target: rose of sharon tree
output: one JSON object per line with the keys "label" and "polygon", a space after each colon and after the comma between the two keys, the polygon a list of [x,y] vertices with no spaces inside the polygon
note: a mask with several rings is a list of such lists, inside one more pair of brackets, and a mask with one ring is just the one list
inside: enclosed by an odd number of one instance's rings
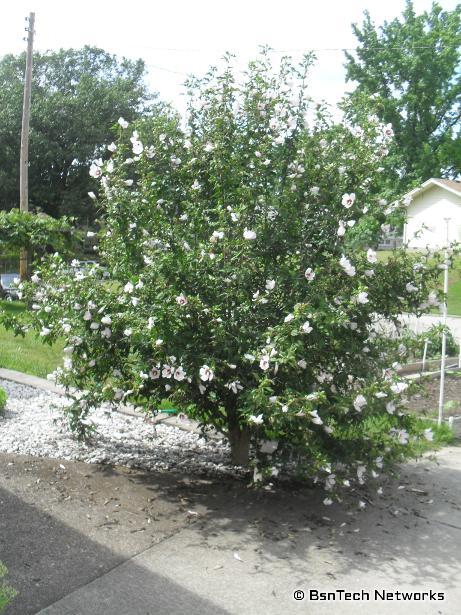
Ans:
{"label": "rose of sharon tree", "polygon": [[347,231],[364,216],[382,215],[382,204],[366,196],[392,131],[374,120],[358,129],[334,124],[306,95],[306,78],[311,58],[295,67],[286,59],[275,72],[264,52],[237,83],[229,57],[222,72],[212,69],[205,78],[188,82],[189,106],[185,123],[172,113],[130,126],[120,117],[117,142],[108,145],[113,157],[106,163],[95,161],[90,172],[101,181],[100,265],[82,273],[76,262],[70,267],[54,254],[22,289],[32,304],[32,321],[46,341],[65,335],[67,360],[56,375],[59,381],[79,391],[69,412],[72,426],[82,433],[90,426],[90,409],[106,401],[116,406],[128,402],[152,412],[165,397],[189,416],[228,435],[234,464],[246,464],[251,456],[265,461],[264,471],[275,476],[287,459],[306,475],[331,488],[377,474],[384,465],[411,453],[414,440],[425,435],[417,422],[400,410],[407,385],[396,377],[392,365],[406,351],[375,331],[372,323],[380,316],[392,320],[402,311],[419,312],[438,299],[429,291],[439,272],[427,257],[400,254],[380,264],[371,248],[352,253],[347,244]]}

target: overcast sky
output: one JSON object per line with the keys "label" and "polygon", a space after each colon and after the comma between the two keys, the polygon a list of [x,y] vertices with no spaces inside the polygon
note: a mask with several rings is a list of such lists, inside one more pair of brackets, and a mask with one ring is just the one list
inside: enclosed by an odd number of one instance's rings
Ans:
{"label": "overcast sky", "polygon": [[[351,30],[351,22],[361,22],[363,11],[367,8],[376,24],[399,16],[404,6],[404,0],[368,1],[356,0],[154,0],[123,2],[100,0],[78,0],[74,2],[54,0],[3,1],[0,25],[0,55],[19,52],[25,49],[24,17],[32,10],[36,15],[36,30],[35,47],[40,50],[95,45],[113,53],[133,58],[142,57],[147,64],[150,85],[165,100],[172,101],[178,108],[182,108],[181,99],[182,83],[188,73],[201,74],[227,50],[237,53],[243,63],[254,56],[259,45],[267,44],[278,51],[293,50],[292,56],[297,57],[306,49],[318,49],[318,60],[311,79],[311,93],[316,98],[323,98],[333,104],[344,92],[343,53],[337,49],[355,47],[355,40]],[[429,8],[432,0],[415,0],[414,4],[418,12]],[[444,9],[454,9],[457,0],[440,0]]]}

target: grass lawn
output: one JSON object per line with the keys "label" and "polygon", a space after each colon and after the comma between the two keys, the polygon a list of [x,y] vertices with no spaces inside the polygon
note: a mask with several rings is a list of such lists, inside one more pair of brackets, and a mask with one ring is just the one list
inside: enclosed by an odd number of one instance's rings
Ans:
{"label": "grass lawn", "polygon": [[[458,259],[455,264],[455,268],[449,271],[448,309],[448,315],[461,316],[461,259]],[[378,262],[384,262],[392,255],[392,251],[387,250],[377,251]],[[441,272],[440,279],[440,288],[443,289],[443,272]],[[434,313],[439,313],[439,310],[433,310]]]}
{"label": "grass lawn", "polygon": [[[59,342],[50,347],[42,343],[40,339],[36,338],[34,333],[29,333],[23,338],[19,336],[15,337],[11,331],[7,331],[0,325],[0,367],[18,371],[44,378],[58,366],[62,363],[62,358],[64,343]],[[0,301],[0,307],[11,313],[17,313],[25,309],[24,305],[19,302]]]}

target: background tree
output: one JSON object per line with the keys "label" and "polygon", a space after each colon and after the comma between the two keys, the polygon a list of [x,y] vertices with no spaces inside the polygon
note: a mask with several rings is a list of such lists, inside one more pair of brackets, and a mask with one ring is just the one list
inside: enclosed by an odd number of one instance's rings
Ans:
{"label": "background tree", "polygon": [[110,161],[94,161],[89,172],[100,179],[99,198],[103,212],[99,237],[100,263],[84,271],[53,254],[19,290],[33,307],[17,332],[32,325],[44,341],[66,338],[64,367],[55,374],[74,402],[66,409],[72,425],[82,436],[91,426],[91,409],[105,403],[116,406],[127,402],[153,413],[164,398],[205,426],[212,425],[229,438],[233,463],[246,464],[250,455],[267,460],[269,474],[276,474],[283,462],[297,460],[298,470],[330,487],[355,482],[412,453],[412,445],[423,432],[417,419],[405,413],[401,399],[407,387],[391,367],[407,350],[373,328],[377,316],[396,321],[402,311],[419,313],[438,300],[428,292],[439,277],[438,258],[400,252],[386,262],[378,262],[373,250],[350,250],[346,237],[355,222],[381,209],[378,200],[368,194],[390,138],[382,124],[373,120],[356,129],[347,125],[332,125],[306,95],[310,57],[298,66],[283,58],[278,72],[265,53],[249,67],[243,81],[236,77],[230,58],[222,71],[212,70],[203,78],[189,81],[189,110],[184,122],[172,112],[130,125],[120,119],[120,135]]}
{"label": "background tree", "polygon": [[[29,188],[31,209],[38,208],[55,217],[62,215],[77,216],[84,220],[94,215],[87,195],[94,187],[94,182],[88,175],[89,161],[102,153],[101,144],[111,141],[111,127],[120,115],[132,120],[152,107],[152,98],[144,82],[145,68],[142,60],[132,61],[124,58],[120,59],[97,48],[85,47],[78,50],[70,49],[34,54],[34,64],[31,107],[31,118]],[[25,60],[23,55],[6,55],[0,61],[0,209],[7,210],[18,206],[19,192],[19,157],[24,71]]]}
{"label": "background tree", "polygon": [[367,11],[361,27],[352,25],[359,44],[354,55],[347,53],[346,74],[348,80],[356,82],[357,86],[350,96],[352,105],[348,111],[358,119],[367,114],[376,114],[385,124],[390,123],[395,134],[395,139],[384,167],[382,191],[389,197],[401,196],[407,189],[433,176],[455,178],[461,171],[461,81],[460,64],[461,42],[461,5],[452,11],[444,11],[436,1],[430,10],[417,16],[411,0],[407,0],[401,19],[395,19],[377,28]]}

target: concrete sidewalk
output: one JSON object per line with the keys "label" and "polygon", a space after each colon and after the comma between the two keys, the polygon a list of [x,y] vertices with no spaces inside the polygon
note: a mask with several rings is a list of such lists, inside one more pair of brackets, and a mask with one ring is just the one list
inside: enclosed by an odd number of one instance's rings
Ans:
{"label": "concrete sidewalk", "polygon": [[[355,508],[322,506],[322,494],[316,491],[275,498],[272,508],[270,493],[257,501],[248,496],[230,493],[227,504],[213,508],[212,496],[208,492],[196,506],[200,513],[192,516],[195,522],[157,545],[150,548],[110,570],[39,612],[43,615],[226,615],[274,615],[287,614],[342,615],[455,615],[461,611],[461,448],[451,447],[439,452],[437,465],[426,461],[405,466],[399,478],[388,485],[385,498],[375,498],[364,512],[358,513]],[[332,592],[339,589],[354,592],[364,592],[362,601],[308,601],[309,590]],[[398,600],[397,592],[443,592],[444,600]],[[375,590],[394,593],[385,602],[375,595]],[[296,601],[293,596],[295,590],[304,591],[305,599]]]}

